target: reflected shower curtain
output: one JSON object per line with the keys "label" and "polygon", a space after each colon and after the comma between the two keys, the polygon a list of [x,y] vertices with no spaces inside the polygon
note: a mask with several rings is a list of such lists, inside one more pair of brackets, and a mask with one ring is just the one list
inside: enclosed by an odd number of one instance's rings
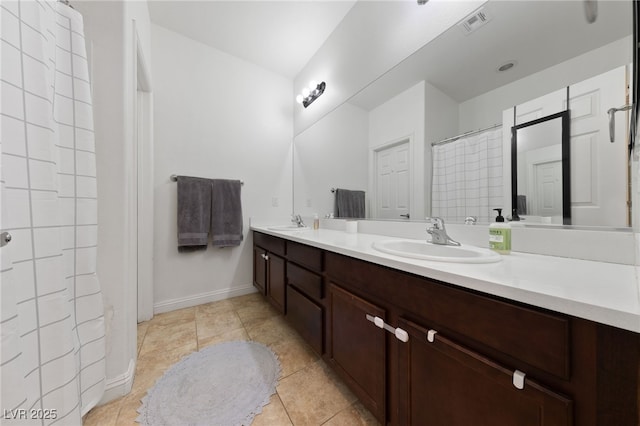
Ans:
{"label": "reflected shower curtain", "polygon": [[502,127],[459,139],[452,142],[433,146],[432,214],[433,217],[441,217],[448,221],[463,222],[467,216],[476,216],[481,223],[493,222],[496,215],[491,209],[504,207],[503,184]]}
{"label": "reflected shower curtain", "polygon": [[1,55],[1,186],[2,210],[0,228],[11,233],[12,240],[1,249],[1,356],[0,360],[2,424],[80,424],[82,415],[95,405],[103,395],[105,382],[105,333],[102,296],[96,273],[97,229],[97,209],[96,174],[91,95],[81,15],[67,6],[48,0],[2,1]]}

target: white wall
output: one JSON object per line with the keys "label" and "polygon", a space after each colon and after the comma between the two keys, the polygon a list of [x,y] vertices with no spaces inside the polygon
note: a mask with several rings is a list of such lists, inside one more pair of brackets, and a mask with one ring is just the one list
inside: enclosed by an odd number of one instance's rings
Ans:
{"label": "white wall", "polygon": [[[155,193],[154,306],[156,313],[252,292],[252,242],[249,237],[249,217],[274,218],[288,217],[292,210],[292,106],[292,81],[257,66],[158,26],[151,25],[154,80],[154,155]],[[177,253],[177,184],[168,180],[171,174],[243,180],[242,199],[245,239],[240,247],[215,249],[210,246],[205,252]]]}
{"label": "white wall", "polygon": [[503,111],[514,106],[594,76],[598,75],[622,65],[626,65],[632,62],[631,51],[631,37],[627,37],[566,61],[461,103],[459,112],[460,122],[458,132],[451,136],[501,123]]}
{"label": "white wall", "polygon": [[106,333],[106,371],[107,381],[104,402],[128,393],[132,384],[136,358],[136,308],[135,195],[132,191],[135,179],[135,166],[132,155],[134,143],[134,119],[136,88],[133,23],[135,19],[143,53],[150,58],[149,16],[146,2],[77,1],[72,4],[84,16],[85,32],[88,46],[93,95],[98,185],[98,245],[97,272],[104,296]]}
{"label": "white wall", "polygon": [[[297,136],[294,143],[294,212],[310,218],[316,213],[321,217],[334,211],[335,195],[330,192],[330,188],[341,188],[355,190],[367,190],[368,120],[368,112],[358,107],[346,103],[330,113],[326,117]],[[366,192],[366,202],[369,202],[369,192]]]}
{"label": "white wall", "polygon": [[425,166],[424,162],[425,156],[424,152],[425,130],[425,82],[420,82],[369,112],[369,189],[374,192],[374,151],[383,147],[400,141],[406,137],[410,137],[411,175],[410,182],[411,194],[410,217],[416,219],[423,219],[425,215],[424,208],[425,204],[424,175]]}
{"label": "white wall", "polygon": [[308,108],[295,108],[294,124],[296,136],[319,119],[362,89],[367,85],[483,4],[485,0],[464,0],[462,1],[431,1],[423,6],[418,6],[415,1],[358,1],[294,80],[294,93],[299,93],[312,80],[327,82],[327,87],[323,95]]}

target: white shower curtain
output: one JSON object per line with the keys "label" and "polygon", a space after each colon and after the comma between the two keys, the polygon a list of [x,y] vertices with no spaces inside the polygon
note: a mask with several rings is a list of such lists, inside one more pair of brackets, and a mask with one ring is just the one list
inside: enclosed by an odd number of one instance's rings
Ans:
{"label": "white shower curtain", "polygon": [[1,249],[1,355],[0,363],[2,424],[80,424],[82,416],[99,401],[103,394],[105,382],[105,334],[102,296],[96,272],[97,230],[97,196],[92,104],[82,18],[80,14],[67,6],[50,0],[22,0],[0,2],[2,56],[1,73],[1,192],[2,210],[0,228],[11,233],[12,241]]}
{"label": "white shower curtain", "polygon": [[467,216],[476,216],[479,222],[493,222],[496,215],[491,209],[504,207],[503,186],[502,127],[462,138],[448,143],[433,146],[432,217],[442,217],[448,221],[463,222]]}

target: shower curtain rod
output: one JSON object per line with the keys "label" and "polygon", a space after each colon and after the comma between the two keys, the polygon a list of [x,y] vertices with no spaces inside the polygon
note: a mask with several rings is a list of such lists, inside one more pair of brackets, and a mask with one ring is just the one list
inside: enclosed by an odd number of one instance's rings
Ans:
{"label": "shower curtain rod", "polygon": [[434,142],[430,145],[434,146],[449,143],[464,137],[469,136],[480,133],[497,128],[502,126],[502,124],[500,123],[489,127],[473,131],[471,131],[452,137],[436,142]]}

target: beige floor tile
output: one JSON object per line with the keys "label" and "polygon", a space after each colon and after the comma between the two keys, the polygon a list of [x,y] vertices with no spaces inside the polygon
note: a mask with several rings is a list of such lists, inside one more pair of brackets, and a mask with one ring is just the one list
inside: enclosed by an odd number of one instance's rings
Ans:
{"label": "beige floor tile", "polygon": [[300,337],[292,337],[268,345],[278,357],[282,369],[280,377],[282,379],[318,361],[319,357]]}
{"label": "beige floor tile", "polygon": [[341,411],[324,424],[323,426],[380,426],[380,423],[375,418],[359,401],[349,407]]}
{"label": "beige floor tile", "polygon": [[229,311],[208,315],[200,317],[199,315],[197,322],[197,335],[198,339],[201,339],[218,335],[234,330],[243,329],[243,323],[234,311]]}
{"label": "beige floor tile", "polygon": [[229,299],[225,299],[227,300],[223,300],[196,306],[196,320],[204,316],[216,315],[224,312],[235,311],[235,304]]}
{"label": "beige floor tile", "polygon": [[253,426],[293,426],[282,403],[277,393],[272,396],[269,404],[263,408],[261,413],[256,416],[251,424]]}
{"label": "beige floor tile", "polygon": [[117,426],[139,426],[140,424],[136,422],[136,418],[137,418],[139,414],[137,411],[141,406],[141,402],[134,400],[125,400],[122,405],[122,407],[118,416]]}
{"label": "beige floor tile", "polygon": [[142,345],[147,331],[149,326],[149,321],[144,321],[146,322],[139,323],[137,327],[137,354],[139,354]]}
{"label": "beige floor tile", "polygon": [[196,307],[191,307],[182,309],[165,313],[158,314],[153,317],[149,322],[151,328],[156,328],[164,326],[173,326],[187,322],[191,322],[195,320]]}
{"label": "beige floor tile", "polygon": [[84,426],[117,426],[117,420],[122,404],[122,398],[119,399],[98,407],[96,407],[89,411],[86,416],[83,423]]}
{"label": "beige floor tile", "polygon": [[198,339],[198,351],[204,348],[218,343],[234,341],[246,341],[250,340],[248,335],[244,328],[242,328],[222,333],[211,337],[201,338]]}
{"label": "beige floor tile", "polygon": [[267,318],[260,322],[248,327],[246,326],[247,331],[252,340],[268,345],[288,339],[298,337],[297,333],[286,321],[282,315],[279,315]]}
{"label": "beige floor tile", "polygon": [[278,393],[273,395],[270,402],[254,420],[253,426],[297,426],[326,424],[331,426],[376,425],[376,421],[339,379],[300,337],[280,314],[258,292],[247,295],[158,315],[152,320],[138,324],[138,360],[135,377],[131,393],[109,404],[93,409],[86,415],[84,424],[90,426],[107,426],[136,425],[137,411],[141,404],[140,400],[166,371],[170,367],[188,354],[216,343],[239,340],[252,340],[268,345],[277,355],[282,367],[281,377],[277,389]]}
{"label": "beige floor tile", "polygon": [[339,412],[348,407],[357,399],[335,376],[321,360],[281,380],[277,388],[278,394],[294,425],[298,426],[305,425],[319,425],[330,419]]}
{"label": "beige floor tile", "polygon": [[195,320],[190,322],[182,322],[176,325],[165,325],[159,328],[152,325],[149,327],[140,350],[140,356],[155,351],[166,351],[182,347],[192,343],[194,347],[193,351],[197,347],[196,330]]}
{"label": "beige floor tile", "polygon": [[281,316],[282,315],[267,302],[263,300],[264,301],[257,301],[247,302],[244,306],[238,307],[236,311],[245,328],[250,328],[260,324],[270,318]]}
{"label": "beige floor tile", "polygon": [[239,296],[229,299],[228,298],[229,302],[233,304],[236,310],[247,307],[257,304],[263,304],[265,303],[263,295],[257,292],[254,292],[246,295]]}

